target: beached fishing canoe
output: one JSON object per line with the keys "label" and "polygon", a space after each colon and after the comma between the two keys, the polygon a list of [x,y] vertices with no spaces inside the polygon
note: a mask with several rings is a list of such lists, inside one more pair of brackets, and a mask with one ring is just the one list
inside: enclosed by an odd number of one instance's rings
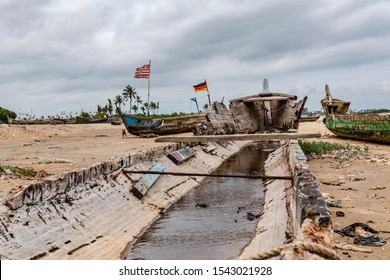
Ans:
{"label": "beached fishing canoe", "polygon": [[117,111],[123,122],[127,130],[130,134],[137,135],[143,135],[150,134],[161,135],[174,134],[186,132],[191,132],[195,124],[205,121],[205,114],[198,114],[183,116],[168,118],[157,119],[147,118],[140,118],[133,116],[129,116],[123,115],[119,108]]}
{"label": "beached fishing canoe", "polygon": [[340,137],[368,141],[390,143],[390,115],[368,114],[362,115],[348,112],[350,102],[332,98],[328,85],[326,85],[326,97],[321,102],[325,115],[324,122],[326,126],[331,132]]}
{"label": "beached fishing canoe", "polygon": [[307,114],[309,115],[301,115],[301,117],[299,119],[300,122],[309,122],[316,121],[320,118],[320,114],[311,114],[313,115]]}
{"label": "beached fishing canoe", "polygon": [[96,119],[86,119],[82,117],[76,117],[76,123],[79,124],[83,124],[100,123],[107,123],[109,118],[107,117],[108,118]]}

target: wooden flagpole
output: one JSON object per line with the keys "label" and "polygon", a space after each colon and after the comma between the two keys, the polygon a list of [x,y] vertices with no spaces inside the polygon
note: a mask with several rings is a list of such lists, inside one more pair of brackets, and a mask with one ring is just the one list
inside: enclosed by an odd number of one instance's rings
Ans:
{"label": "wooden flagpole", "polygon": [[209,105],[211,108],[211,102],[210,95],[207,84],[206,79],[205,80],[205,81],[207,89],[208,95],[207,94],[208,97]]}
{"label": "wooden flagpole", "polygon": [[148,85],[148,94],[147,109],[147,114],[148,118],[150,116],[149,112],[150,102],[149,104],[150,100],[150,84],[151,68],[151,60],[149,60],[149,70]]}

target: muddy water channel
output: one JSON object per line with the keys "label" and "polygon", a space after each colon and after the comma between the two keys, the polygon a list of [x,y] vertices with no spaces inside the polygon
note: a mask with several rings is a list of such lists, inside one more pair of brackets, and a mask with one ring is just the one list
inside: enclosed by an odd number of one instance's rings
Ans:
{"label": "muddy water channel", "polygon": [[[254,234],[258,219],[262,211],[264,188],[261,180],[238,178],[226,178],[208,178],[199,186],[193,189],[169,208],[133,245],[126,255],[126,259],[150,259],[154,260],[161,259],[232,259],[239,255],[241,251],[250,241]],[[214,174],[235,174],[258,175],[263,174],[264,162],[269,153],[262,150],[261,145],[251,145],[246,147],[238,154],[226,160]]]}

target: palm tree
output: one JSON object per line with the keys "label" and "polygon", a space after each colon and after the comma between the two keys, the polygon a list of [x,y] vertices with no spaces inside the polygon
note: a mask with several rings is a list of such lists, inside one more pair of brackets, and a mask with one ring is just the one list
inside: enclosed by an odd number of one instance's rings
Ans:
{"label": "palm tree", "polygon": [[97,105],[97,111],[96,116],[99,117],[100,117],[103,111],[103,108],[99,105]]}
{"label": "palm tree", "polygon": [[150,103],[146,102],[145,103],[144,101],[143,106],[148,113],[148,118],[149,116]]}
{"label": "palm tree", "polygon": [[107,105],[104,105],[104,107],[102,107],[102,112],[105,118],[108,114],[106,113],[108,112]]}
{"label": "palm tree", "polygon": [[137,95],[136,89],[129,85],[127,85],[123,91],[122,96],[124,97],[124,101],[130,100],[130,113],[131,115],[132,103],[132,99],[136,97]]}
{"label": "palm tree", "polygon": [[154,116],[155,112],[156,108],[157,108],[157,104],[155,102],[151,101],[149,105],[151,110],[152,110]]}
{"label": "palm tree", "polygon": [[112,116],[113,108],[112,100],[110,99],[106,99],[108,100],[108,104],[106,105],[107,109],[107,110],[110,114],[110,116]]}
{"label": "palm tree", "polygon": [[118,95],[115,97],[114,104],[116,107],[116,108],[120,108],[121,104],[122,106],[123,101],[123,97],[120,95]]}
{"label": "palm tree", "polygon": [[138,106],[134,104],[132,107],[133,111],[134,109],[135,114],[137,114],[138,108]]}
{"label": "palm tree", "polygon": [[139,95],[138,94],[135,96],[135,100],[138,106],[141,104],[142,106],[143,101]]}
{"label": "palm tree", "polygon": [[140,107],[140,108],[143,113],[144,116],[145,114],[146,108],[143,106]]}
{"label": "palm tree", "polygon": [[204,110],[207,110],[209,106],[208,104],[204,104],[203,107]]}

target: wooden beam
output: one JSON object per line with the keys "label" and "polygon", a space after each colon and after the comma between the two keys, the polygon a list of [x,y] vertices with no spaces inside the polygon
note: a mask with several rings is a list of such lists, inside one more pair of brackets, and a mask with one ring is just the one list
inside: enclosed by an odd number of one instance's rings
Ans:
{"label": "wooden beam", "polygon": [[190,136],[162,136],[155,139],[155,142],[172,142],[176,143],[201,142],[213,142],[236,141],[263,141],[281,139],[287,139],[310,138],[320,138],[322,134],[318,133],[269,133],[265,134],[242,134],[220,135],[212,135]]}
{"label": "wooden beam", "polygon": [[255,97],[243,100],[244,103],[247,103],[259,101],[286,101],[292,99],[288,97],[274,96],[270,96],[268,97]]}
{"label": "wooden beam", "polygon": [[137,170],[132,171],[126,170],[122,171],[125,173],[138,174],[154,174],[163,175],[184,176],[192,176],[213,177],[218,177],[239,178],[255,179],[268,180],[290,180],[294,179],[290,176],[275,176],[259,175],[255,175],[223,174],[217,174],[197,173],[175,172],[169,172],[163,171],[165,172],[147,170],[143,171]]}

